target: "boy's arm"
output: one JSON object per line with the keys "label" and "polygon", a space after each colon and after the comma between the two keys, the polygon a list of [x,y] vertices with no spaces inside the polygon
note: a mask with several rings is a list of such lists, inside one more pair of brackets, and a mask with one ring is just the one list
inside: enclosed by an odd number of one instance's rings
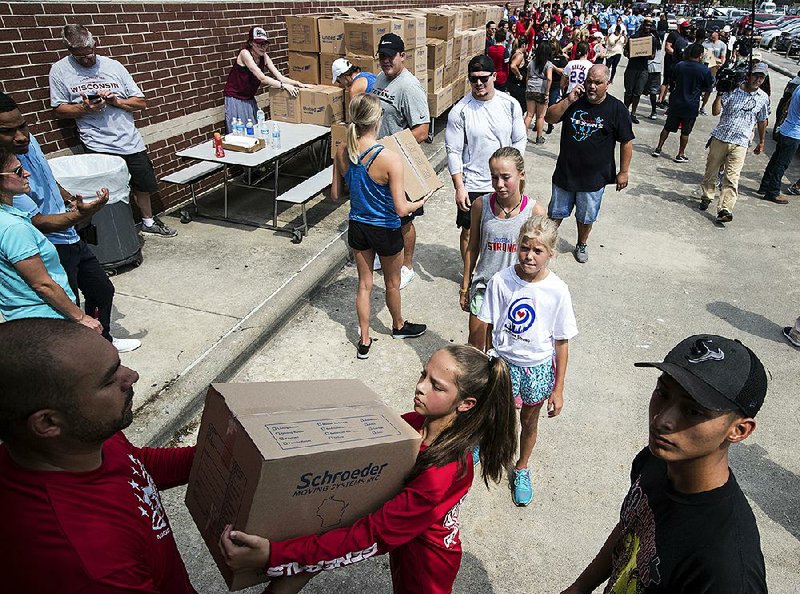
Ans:
{"label": "boy's arm", "polygon": [[584,570],[571,586],[561,592],[561,594],[589,594],[593,591],[610,577],[612,568],[612,553],[615,546],[622,534],[622,530],[619,522],[611,532],[603,546],[593,560]]}
{"label": "boy's arm", "polygon": [[548,413],[548,417],[555,417],[559,415],[563,407],[563,390],[568,360],[568,340],[555,340],[555,380],[553,389],[547,405]]}

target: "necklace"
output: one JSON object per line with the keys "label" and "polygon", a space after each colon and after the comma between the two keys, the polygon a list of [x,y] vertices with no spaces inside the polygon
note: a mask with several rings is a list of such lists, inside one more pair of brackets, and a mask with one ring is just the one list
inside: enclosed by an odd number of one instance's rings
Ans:
{"label": "necklace", "polygon": [[521,197],[520,199],[516,205],[509,209],[504,208],[503,206],[499,204],[499,200],[496,205],[499,206],[505,216],[506,219],[511,217],[511,213],[512,213],[520,206],[521,202]]}

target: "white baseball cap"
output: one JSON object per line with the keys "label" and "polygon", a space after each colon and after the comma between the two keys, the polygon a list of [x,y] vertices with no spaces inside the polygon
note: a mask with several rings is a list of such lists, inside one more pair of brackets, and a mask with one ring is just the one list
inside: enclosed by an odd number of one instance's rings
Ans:
{"label": "white baseball cap", "polygon": [[729,33],[731,32],[731,28],[729,25],[725,25],[722,29],[722,32]]}
{"label": "white baseball cap", "polygon": [[349,71],[353,66],[351,62],[345,58],[338,58],[333,62],[332,67],[332,82],[336,83],[338,78],[343,74]]}

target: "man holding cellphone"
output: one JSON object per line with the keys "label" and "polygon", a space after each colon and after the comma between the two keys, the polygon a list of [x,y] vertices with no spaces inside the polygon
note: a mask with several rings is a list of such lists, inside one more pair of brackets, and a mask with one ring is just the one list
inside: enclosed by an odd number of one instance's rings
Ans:
{"label": "man holding cellphone", "polygon": [[49,75],[51,102],[56,118],[76,120],[80,140],[87,152],[109,154],[125,159],[131,178],[132,195],[142,215],[142,232],[172,238],[178,233],[152,214],[151,194],[157,191],[157,180],[143,140],[135,126],[133,112],[146,109],[145,97],[125,67],[118,61],[96,54],[96,40],[83,25],[66,25],[63,30],[63,40],[70,55],[52,65]]}

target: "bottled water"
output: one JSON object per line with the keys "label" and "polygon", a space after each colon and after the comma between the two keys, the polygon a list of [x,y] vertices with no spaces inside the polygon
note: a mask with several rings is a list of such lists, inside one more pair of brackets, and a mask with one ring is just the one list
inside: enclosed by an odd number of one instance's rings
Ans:
{"label": "bottled water", "polygon": [[254,131],[254,125],[252,119],[248,118],[246,124],[245,129],[247,137],[248,136],[254,136],[255,132]]}
{"label": "bottled water", "polygon": [[256,136],[263,138],[269,135],[269,131],[266,125],[265,120],[265,115],[263,109],[258,109],[256,115],[257,123]]}
{"label": "bottled water", "polygon": [[237,119],[236,117],[232,117],[230,123],[230,133],[234,135],[238,133],[238,126]]}
{"label": "bottled water", "polygon": [[277,122],[273,122],[272,127],[272,148],[276,149],[276,150],[281,148],[281,134],[279,126]]}
{"label": "bottled water", "polygon": [[234,134],[239,135],[244,135],[244,125],[241,119],[237,118],[236,119],[236,125]]}

